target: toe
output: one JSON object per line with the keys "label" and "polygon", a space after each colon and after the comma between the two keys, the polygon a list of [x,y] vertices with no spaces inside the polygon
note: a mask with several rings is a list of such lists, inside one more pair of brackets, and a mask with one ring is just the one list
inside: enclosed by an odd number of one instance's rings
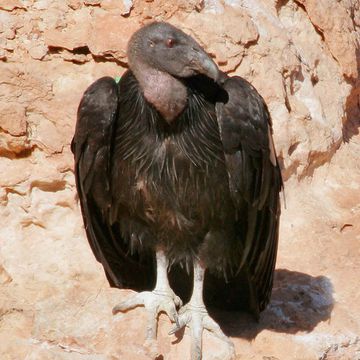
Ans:
{"label": "toe", "polygon": [[125,312],[139,306],[143,306],[144,304],[144,302],[141,296],[140,297],[141,293],[140,293],[136,295],[115,306],[112,310],[113,315],[117,314],[119,312]]}
{"label": "toe", "polygon": [[201,360],[202,358],[202,352],[201,345],[197,346],[198,345],[194,345],[194,348],[192,345],[191,354],[191,360]]}
{"label": "toe", "polygon": [[175,305],[177,308],[181,308],[183,304],[183,303],[180,297],[176,295],[174,297],[174,301]]}
{"label": "toe", "polygon": [[186,312],[177,317],[177,319],[175,319],[176,325],[170,330],[169,335],[171,335],[175,333],[180,330],[191,322],[191,314],[188,312]]}
{"label": "toe", "polygon": [[234,347],[233,343],[232,342],[223,332],[220,327],[210,316],[205,316],[207,317],[203,318],[203,323],[204,329],[208,330],[209,331],[214,335],[220,339],[224,341],[230,345],[228,346]]}
{"label": "toe", "polygon": [[208,316],[207,316],[203,318],[203,325],[205,329],[215,334],[219,334],[221,333],[223,334],[221,329],[219,325],[211,318]]}
{"label": "toe", "polygon": [[187,303],[186,305],[182,306],[179,310],[178,312],[180,316],[181,315],[182,315],[188,312],[189,312],[189,308],[188,310],[189,307]]}
{"label": "toe", "polygon": [[202,333],[203,329],[200,322],[196,324],[195,323],[191,330],[191,342],[192,340],[191,347],[191,360],[199,360],[201,359],[202,349]]}
{"label": "toe", "polygon": [[157,316],[158,312],[156,308],[152,308],[147,310],[147,317],[146,336],[146,341],[152,341],[156,339],[157,331]]}
{"label": "toe", "polygon": [[163,303],[160,308],[159,311],[162,311],[166,313],[172,322],[177,322],[178,315],[176,309],[175,305],[173,301],[168,301],[164,303]]}

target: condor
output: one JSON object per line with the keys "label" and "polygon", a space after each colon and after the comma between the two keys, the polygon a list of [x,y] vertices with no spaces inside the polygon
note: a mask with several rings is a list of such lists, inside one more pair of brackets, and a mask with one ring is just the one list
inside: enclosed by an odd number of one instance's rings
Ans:
{"label": "condor", "polygon": [[146,336],[149,341],[156,338],[157,316],[160,311],[165,312],[174,323],[173,333],[185,326],[190,327],[192,340],[191,359],[198,360],[202,357],[202,333],[204,328],[227,342],[232,352],[234,346],[207,312],[207,307],[212,306],[230,310],[244,309],[251,312],[257,317],[267,304],[271,294],[277,249],[280,209],[279,196],[282,186],[281,174],[273,146],[271,120],[266,104],[254,87],[240,77],[229,77],[220,71],[215,63],[193,38],[168,23],[156,22],[142,28],[132,35],[128,45],[129,69],[117,84],[110,76],[99,79],[86,90],[79,106],[75,134],[71,145],[75,160],[76,181],[87,237],[97,260],[101,262],[111,286],[138,290],[138,294],[113,308],[113,313],[126,311],[137,306],[144,306],[149,315]]}

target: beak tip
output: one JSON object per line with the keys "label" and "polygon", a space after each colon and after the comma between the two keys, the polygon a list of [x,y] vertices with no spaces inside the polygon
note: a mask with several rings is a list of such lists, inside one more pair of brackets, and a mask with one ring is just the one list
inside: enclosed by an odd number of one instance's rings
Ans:
{"label": "beak tip", "polygon": [[218,72],[217,79],[216,77],[215,82],[219,85],[223,85],[227,79],[228,78],[227,74],[220,70]]}
{"label": "beak tip", "polygon": [[219,85],[223,85],[227,78],[228,78],[227,74],[226,74],[220,70],[214,61],[210,58],[209,58],[203,63],[203,67],[205,71],[203,73],[213,80]]}

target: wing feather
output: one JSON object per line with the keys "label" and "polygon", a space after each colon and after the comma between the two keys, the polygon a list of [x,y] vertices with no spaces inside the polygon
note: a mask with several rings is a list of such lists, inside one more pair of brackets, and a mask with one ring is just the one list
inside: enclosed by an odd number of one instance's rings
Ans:
{"label": "wing feather", "polygon": [[225,81],[223,87],[229,96],[226,103],[217,102],[216,109],[220,132],[225,154],[225,158],[229,179],[229,187],[234,204],[238,212],[238,218],[240,233],[237,241],[241,241],[241,253],[238,257],[238,271],[245,271],[248,275],[252,297],[252,307],[256,315],[266,306],[270,298],[276,259],[280,210],[279,196],[282,186],[281,174],[275,155],[270,116],[264,101],[254,87],[245,80],[239,77],[231,77]]}
{"label": "wing feather", "polygon": [[86,232],[91,247],[97,260],[103,264],[107,274],[115,285],[119,285],[117,278],[113,271],[113,247],[110,240],[112,236],[111,227],[107,220],[107,214],[111,204],[110,181],[110,172],[111,140],[116,119],[118,104],[118,89],[114,80],[109,77],[104,77],[93,83],[85,92],[79,105],[75,132],[72,142],[71,147],[75,160],[75,178]]}
{"label": "wing feather", "polygon": [[103,77],[92,84],[85,92],[78,108],[77,120],[75,132],[71,147],[75,160],[75,178],[86,232],[89,243],[96,258],[104,267],[108,280],[112,286],[123,287],[142,288],[146,287],[149,280],[144,277],[149,271],[148,264],[141,264],[134,260],[118,229],[117,219],[112,213],[112,209],[117,208],[113,203],[113,192],[119,189],[112,189],[111,182],[113,168],[112,161],[114,142],[118,119],[119,105],[119,86],[111,77]]}

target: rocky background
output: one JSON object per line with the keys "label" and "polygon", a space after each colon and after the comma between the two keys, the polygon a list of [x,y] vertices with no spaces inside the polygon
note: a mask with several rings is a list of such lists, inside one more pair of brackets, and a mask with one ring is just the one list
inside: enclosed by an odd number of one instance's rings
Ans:
{"label": "rocky background", "polygon": [[[69,147],[74,128],[77,107],[83,92],[91,82],[103,75],[119,76],[127,67],[126,44],[131,34],[142,24],[155,20],[166,20],[182,28],[200,42],[226,72],[243,76],[255,85],[268,104],[274,123],[275,141],[285,180],[286,204],[283,208],[279,253],[272,301],[257,324],[246,314],[213,314],[236,345],[237,359],[276,360],[301,360],[360,359],[360,115],[359,46],[360,4],[358,0],[173,0],[0,0],[0,347],[0,359],[15,360],[59,359],[63,360],[144,359],[176,359],[187,359],[189,352],[189,339],[187,330],[181,339],[167,335],[171,325],[165,315],[159,318],[158,350],[144,347],[145,313],[140,309],[113,317],[111,311],[113,305],[130,295],[130,291],[109,289],[100,265],[94,260],[85,238],[75,193],[72,156]],[[204,360],[227,359],[222,343],[205,333],[204,344]]]}

